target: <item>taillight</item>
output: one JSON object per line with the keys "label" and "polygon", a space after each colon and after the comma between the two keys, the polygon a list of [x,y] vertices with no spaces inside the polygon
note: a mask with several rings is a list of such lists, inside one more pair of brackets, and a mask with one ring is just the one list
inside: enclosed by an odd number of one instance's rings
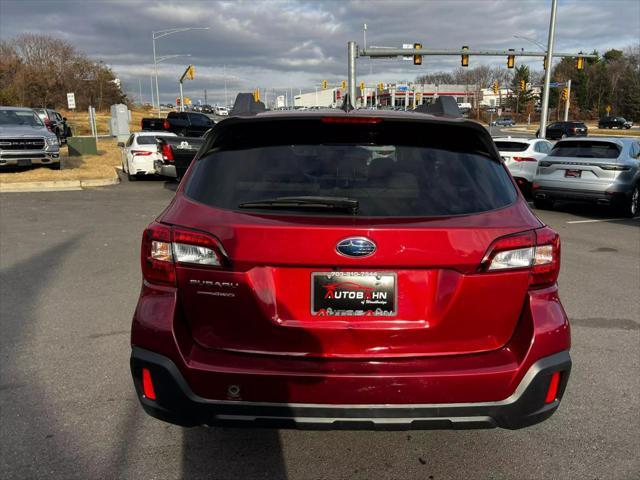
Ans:
{"label": "taillight", "polygon": [[156,396],[154,387],[150,372],[147,368],[143,368],[142,373],[143,393],[145,397],[151,400],[156,400]]}
{"label": "taillight", "polygon": [[513,161],[518,162],[534,162],[538,161],[534,158],[528,157],[513,157]]}
{"label": "taillight", "polygon": [[130,153],[133,155],[146,156],[150,155],[153,153],[149,151],[132,150]]}
{"label": "taillight", "polygon": [[170,125],[167,119],[166,118],[163,122],[163,128],[164,130],[168,130],[170,129]]}
{"label": "taillight", "polygon": [[547,393],[545,399],[545,403],[548,404],[554,402],[557,398],[561,376],[560,372],[554,372],[551,377]]}
{"label": "taillight", "polygon": [[143,276],[148,282],[172,285],[175,284],[175,263],[218,267],[222,266],[221,257],[218,252],[222,249],[215,239],[203,233],[153,223],[143,233],[141,260]]}
{"label": "taillight", "polygon": [[173,162],[174,158],[173,153],[171,147],[167,144],[163,144],[162,147],[162,151],[163,159],[167,161]]}
{"label": "taillight", "polygon": [[508,270],[526,269],[530,271],[529,285],[533,288],[540,288],[552,285],[557,281],[560,265],[560,242],[558,234],[548,227],[499,238],[490,246],[480,265],[480,272],[496,272]]}

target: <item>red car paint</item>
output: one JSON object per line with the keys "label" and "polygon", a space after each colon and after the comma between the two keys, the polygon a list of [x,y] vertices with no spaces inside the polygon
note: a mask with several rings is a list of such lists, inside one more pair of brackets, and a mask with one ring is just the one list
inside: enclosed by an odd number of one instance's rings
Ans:
{"label": "red car paint", "polygon": [[[193,394],[210,401],[329,405],[455,404],[502,401],[512,396],[535,361],[570,349],[569,325],[558,296],[556,280],[559,267],[559,242],[556,234],[534,215],[521,195],[507,207],[476,214],[427,218],[367,218],[240,211],[214,207],[189,198],[184,192],[193,164],[171,203],[154,223],[163,241],[192,238],[194,244],[211,246],[221,261],[220,267],[183,264],[170,265],[171,274],[162,280],[146,273],[133,321],[132,345],[163,356],[173,362]],[[332,271],[355,272],[393,272],[397,279],[397,313],[392,316],[328,316],[310,311],[311,273]],[[486,271],[488,263],[500,250],[537,244],[554,245],[554,265],[501,271]],[[337,254],[335,246],[342,239],[355,236],[368,238],[377,245],[376,253],[365,258],[352,258]],[[368,288],[353,284],[350,289],[370,295]],[[148,261],[143,241],[143,271]],[[157,384],[155,391],[160,402],[163,393]],[[342,287],[337,283],[326,295]]]}

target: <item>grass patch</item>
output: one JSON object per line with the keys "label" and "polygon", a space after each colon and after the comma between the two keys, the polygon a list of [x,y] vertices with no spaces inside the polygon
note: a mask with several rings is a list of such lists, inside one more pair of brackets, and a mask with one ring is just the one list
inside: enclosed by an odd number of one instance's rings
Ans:
{"label": "grass patch", "polygon": [[120,151],[115,138],[111,139],[98,139],[98,155],[91,155],[79,157],[68,157],[66,147],[61,148],[62,164],[62,170],[52,170],[48,167],[32,167],[27,170],[0,171],[0,184],[27,182],[102,179],[110,179],[116,175],[115,168],[121,165]]}

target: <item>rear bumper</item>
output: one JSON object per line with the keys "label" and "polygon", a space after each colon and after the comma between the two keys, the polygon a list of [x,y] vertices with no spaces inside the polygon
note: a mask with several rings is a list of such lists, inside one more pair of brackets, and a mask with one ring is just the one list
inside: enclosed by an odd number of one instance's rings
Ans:
{"label": "rear bumper", "polygon": [[542,186],[533,190],[533,197],[538,199],[553,200],[561,200],[578,201],[596,203],[606,205],[611,204],[620,198],[628,195],[623,185],[612,184],[605,190],[582,190]]}
{"label": "rear bumper", "polygon": [[156,174],[163,176],[174,178],[176,177],[176,169],[174,165],[169,165],[164,163],[160,161],[154,161],[154,169]]}
{"label": "rear bumper", "polygon": [[[552,415],[559,405],[570,374],[571,362],[568,350],[538,360],[530,367],[511,396],[502,401],[440,404],[410,404],[350,405],[253,402],[238,400],[213,400],[202,398],[193,392],[174,363],[166,357],[134,346],[131,357],[131,366],[135,387],[142,406],[149,415],[168,422],[184,426],[209,425],[223,425],[283,428],[334,429],[468,429],[500,427],[510,429],[518,429],[543,421]],[[149,369],[154,385],[156,400],[144,397],[141,377],[143,368]],[[553,372],[561,372],[561,379],[556,399],[549,403],[544,403]]]}

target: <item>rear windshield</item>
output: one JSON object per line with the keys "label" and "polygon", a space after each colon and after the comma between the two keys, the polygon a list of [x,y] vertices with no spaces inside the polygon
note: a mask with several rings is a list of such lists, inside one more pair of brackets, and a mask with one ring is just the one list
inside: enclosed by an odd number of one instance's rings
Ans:
{"label": "rear windshield", "polygon": [[[184,192],[195,200],[216,207],[234,210],[244,203],[287,197],[305,196],[350,198],[358,201],[357,216],[378,217],[436,216],[468,214],[492,210],[511,204],[518,195],[502,164],[480,153],[464,151],[465,137],[452,131],[447,139],[445,135],[430,135],[429,126],[408,123],[403,132],[387,126],[353,125],[325,126],[317,123],[314,130],[297,124],[275,130],[258,124],[251,129],[222,142],[223,148],[215,148],[197,161]],[[468,147],[478,147],[478,139],[467,133]],[[245,138],[248,148],[239,148],[241,138]],[[307,211],[295,210],[295,214],[315,214]],[[269,213],[292,213],[271,209]],[[243,212],[261,210],[243,208]],[[390,138],[407,141],[389,142]],[[301,139],[300,143],[293,141],[297,136]]]}
{"label": "rear windshield", "polygon": [[498,150],[505,152],[520,152],[525,151],[529,147],[529,143],[511,142],[506,142],[496,141],[495,143]]}
{"label": "rear windshield", "polygon": [[570,142],[558,142],[551,151],[550,156],[561,157],[603,158],[613,159],[618,157],[621,150],[619,146],[613,143],[604,142],[582,141],[572,141]]}
{"label": "rear windshield", "polygon": [[149,135],[146,135],[142,136],[138,136],[137,141],[138,145],[152,145],[156,143],[156,136]]}

